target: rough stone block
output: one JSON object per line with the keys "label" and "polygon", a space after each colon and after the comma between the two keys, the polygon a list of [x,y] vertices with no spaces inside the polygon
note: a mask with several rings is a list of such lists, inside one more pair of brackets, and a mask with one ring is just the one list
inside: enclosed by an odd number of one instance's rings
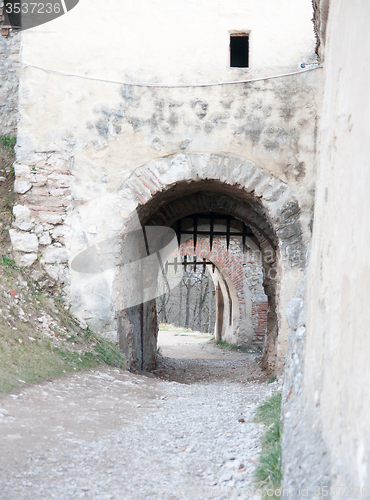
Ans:
{"label": "rough stone block", "polygon": [[31,173],[30,168],[29,166],[21,164],[14,164],[14,168],[15,176],[18,178],[23,177],[28,177],[30,174]]}
{"label": "rough stone block", "polygon": [[32,188],[32,184],[28,181],[24,180],[16,180],[14,184],[14,190],[16,193],[23,194],[30,190]]}
{"label": "rough stone block", "polygon": [[37,254],[33,253],[29,253],[25,254],[15,254],[15,261],[18,266],[23,267],[29,267],[35,262],[37,258]]}
{"label": "rough stone block", "polygon": [[38,252],[38,239],[35,234],[27,233],[20,232],[14,229],[9,229],[9,233],[11,240],[12,245],[15,250],[26,252]]}
{"label": "rough stone block", "polygon": [[68,253],[65,247],[60,247],[50,246],[44,250],[42,256],[41,263],[51,264],[58,263],[63,263],[68,262]]}
{"label": "rough stone block", "polygon": [[64,170],[66,167],[66,160],[59,154],[53,154],[48,158],[47,162],[50,166],[54,167],[55,170]]}
{"label": "rough stone block", "polygon": [[63,223],[63,219],[61,215],[56,213],[50,212],[40,212],[39,211],[38,216],[41,222],[55,225],[56,224],[61,224]]}
{"label": "rough stone block", "polygon": [[50,245],[52,240],[51,240],[50,236],[46,233],[47,234],[43,234],[39,239],[39,244],[42,245]]}
{"label": "rough stone block", "polygon": [[296,330],[298,325],[298,321],[301,311],[304,307],[304,303],[303,299],[299,298],[294,298],[290,300],[286,309],[286,318],[289,325],[292,330]]}
{"label": "rough stone block", "polygon": [[65,236],[66,231],[64,227],[62,226],[56,226],[55,229],[52,230],[52,235],[54,239],[57,239],[61,237]]}
{"label": "rough stone block", "polygon": [[306,332],[306,328],[302,326],[298,328],[296,332],[296,338],[297,340],[301,340],[304,336]]}
{"label": "rough stone block", "polygon": [[35,225],[30,209],[28,207],[21,205],[15,205],[13,208],[13,214],[15,217],[14,226],[24,231],[28,231],[32,229]]}

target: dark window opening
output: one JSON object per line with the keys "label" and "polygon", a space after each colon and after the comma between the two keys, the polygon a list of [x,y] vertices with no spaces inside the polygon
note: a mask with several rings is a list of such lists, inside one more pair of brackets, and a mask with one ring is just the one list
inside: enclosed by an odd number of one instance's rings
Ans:
{"label": "dark window opening", "polygon": [[230,34],[230,67],[249,68],[249,35],[245,34]]}
{"label": "dark window opening", "polygon": [[4,19],[4,25],[15,27],[21,27],[21,8],[22,8],[20,0],[6,0],[3,7]]}

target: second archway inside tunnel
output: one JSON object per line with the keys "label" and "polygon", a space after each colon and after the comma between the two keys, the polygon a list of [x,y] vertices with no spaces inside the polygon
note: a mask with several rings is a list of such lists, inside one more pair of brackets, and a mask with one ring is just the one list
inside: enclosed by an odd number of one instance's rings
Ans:
{"label": "second archway inside tunnel", "polygon": [[[263,288],[263,275],[261,253],[257,245],[248,237],[241,239],[243,227],[240,222],[224,216],[214,214],[212,218],[214,232],[211,243],[208,233],[210,228],[209,220],[210,214],[205,217],[201,215],[188,217],[182,219],[182,225],[187,228],[181,238],[180,246],[167,262],[165,267],[181,267],[183,275],[179,285],[157,299],[157,311],[159,324],[168,324],[193,330],[212,334],[215,340],[249,348],[253,351],[262,352],[267,322],[268,300]],[[189,238],[187,234],[194,230],[194,220],[200,234],[195,243],[193,235]],[[227,236],[227,227],[229,227],[229,236]],[[242,231],[237,231],[238,226]]]}

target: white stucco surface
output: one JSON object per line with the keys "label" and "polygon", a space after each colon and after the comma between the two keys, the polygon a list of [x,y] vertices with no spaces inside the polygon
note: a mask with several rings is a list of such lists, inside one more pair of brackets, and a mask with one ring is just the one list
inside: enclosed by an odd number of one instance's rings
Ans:
{"label": "white stucco surface", "polygon": [[344,485],[356,488],[364,498],[369,498],[370,437],[368,424],[370,408],[369,363],[370,341],[369,331],[370,317],[369,301],[370,291],[369,240],[370,228],[370,171],[369,167],[370,147],[368,139],[370,124],[370,103],[368,97],[370,81],[370,69],[364,62],[370,58],[370,45],[368,25],[370,14],[370,4],[364,0],[354,2],[344,0],[330,5],[325,58],[325,89],[320,131],[320,146],[312,253],[308,279],[307,339],[303,385],[304,393],[308,395],[306,413],[315,420],[311,430],[321,429],[323,443],[316,442],[317,448],[322,447],[330,461],[330,469],[324,472],[334,488]]}
{"label": "white stucco surface", "polygon": [[80,0],[78,4],[70,13],[47,24],[25,32],[27,42],[23,50],[23,60],[28,63],[65,71],[75,71],[92,76],[144,81],[153,80],[173,83],[199,81],[209,81],[213,78],[237,79],[247,75],[249,71],[229,68],[229,32],[250,32],[250,70],[263,72],[271,68],[287,67],[297,69],[300,62],[310,58],[313,49],[312,6],[310,1],[280,0],[276,1],[262,0],[257,4],[251,0],[216,0],[210,5],[208,1],[184,0],[146,0],[130,1],[110,0],[109,4],[103,5],[96,0]]}

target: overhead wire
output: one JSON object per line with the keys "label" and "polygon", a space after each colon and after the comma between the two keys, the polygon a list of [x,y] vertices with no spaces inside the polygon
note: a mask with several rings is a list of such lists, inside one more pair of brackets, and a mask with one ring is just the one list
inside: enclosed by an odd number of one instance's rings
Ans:
{"label": "overhead wire", "polygon": [[249,83],[273,79],[306,73],[322,67],[322,64],[316,64],[315,66],[302,69],[298,71],[291,72],[268,76],[249,79],[206,83],[194,83],[188,84],[184,83],[174,84],[167,84],[151,82],[132,82],[96,77],[74,73],[65,72],[51,69],[31,64],[22,63],[23,67],[28,67],[37,69],[49,73],[63,76],[72,77],[107,83],[113,83],[121,85],[143,87],[175,88],[187,88],[206,87]]}

